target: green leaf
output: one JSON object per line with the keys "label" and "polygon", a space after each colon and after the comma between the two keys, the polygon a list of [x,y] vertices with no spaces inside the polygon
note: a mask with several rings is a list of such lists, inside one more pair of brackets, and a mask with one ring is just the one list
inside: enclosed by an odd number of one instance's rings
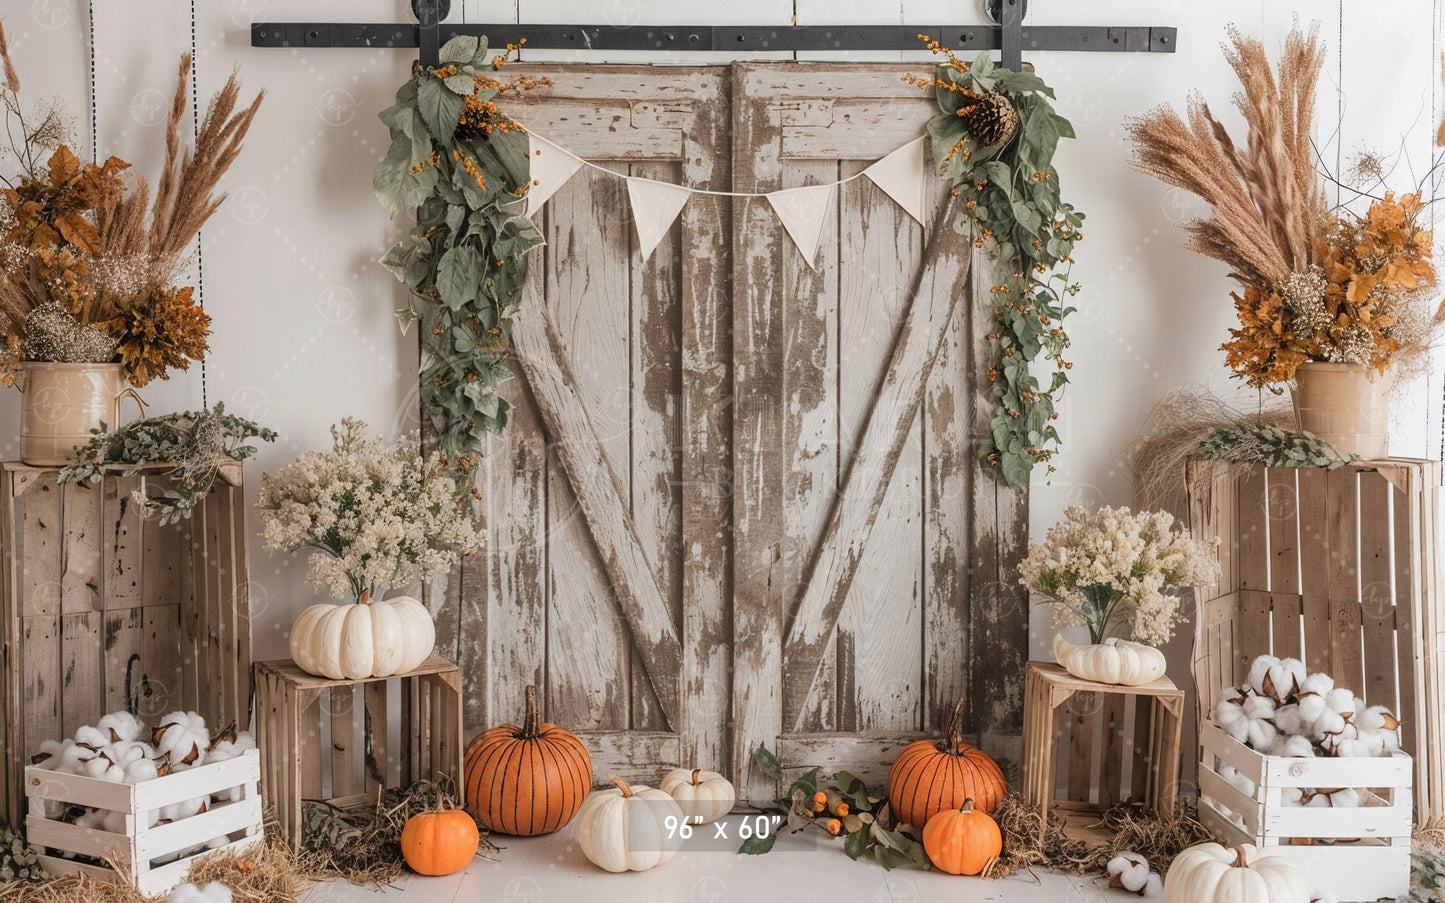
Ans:
{"label": "green leaf", "polygon": [[373,189],[376,196],[392,217],[402,209],[416,207],[429,195],[438,178],[434,167],[424,166],[418,171],[413,171],[411,143],[405,136],[399,136],[392,143],[388,152],[378,164],[373,174]]}
{"label": "green leaf", "polygon": [[459,75],[450,76],[442,80],[446,87],[454,93],[464,98],[471,96],[477,87],[472,75],[457,74]]}
{"label": "green leaf", "polygon": [[753,756],[755,765],[763,774],[776,780],[781,779],[781,767],[775,756],[761,744],[755,751]]}
{"label": "green leaf", "polygon": [[767,836],[755,835],[743,842],[738,850],[738,854],[753,855],[760,855],[770,852],[777,840],[778,834],[768,834]]}
{"label": "green leaf", "polygon": [[421,116],[433,138],[444,145],[451,143],[462,112],[463,99],[451,91],[436,77],[424,77],[418,86],[418,105]]}
{"label": "green leaf", "polygon": [[851,859],[856,861],[865,853],[868,848],[870,841],[868,828],[864,828],[853,832],[848,835],[844,844],[844,852]]}
{"label": "green leaf", "polygon": [[401,333],[404,335],[408,332],[410,324],[421,318],[412,307],[400,308],[395,312],[395,316],[398,321]]}
{"label": "green leaf", "polygon": [[477,54],[480,46],[481,51],[485,52],[486,46],[478,37],[460,34],[451,38],[440,48],[439,59],[442,64],[470,64]]}
{"label": "green leaf", "polygon": [[468,244],[449,249],[442,257],[438,266],[436,287],[442,302],[453,310],[458,310],[475,297],[482,275],[484,264],[481,254]]}

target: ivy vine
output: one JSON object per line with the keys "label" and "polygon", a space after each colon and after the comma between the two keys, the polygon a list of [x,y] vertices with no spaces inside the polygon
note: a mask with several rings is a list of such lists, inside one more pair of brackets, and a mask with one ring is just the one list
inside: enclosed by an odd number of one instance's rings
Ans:
{"label": "ivy vine", "polygon": [[[927,127],[939,170],[952,184],[961,224],[969,226],[976,247],[992,246],[999,264],[999,282],[992,286],[996,323],[990,337],[993,355],[988,374],[996,406],[980,452],[984,468],[993,478],[1013,488],[1027,487],[1034,466],[1050,461],[1060,447],[1056,403],[1073,365],[1063,357],[1069,343],[1063,320],[1075,310],[1065,303],[1080,287],[1069,280],[1068,265],[1085,215],[1061,199],[1058,175],[1052,163],[1059,139],[1074,136],[1072,124],[1053,109],[1054,91],[1035,75],[994,66],[985,51],[968,64],[922,34],[933,52],[947,55],[948,63],[937,66],[932,80],[906,75],[906,81],[935,90],[940,111]],[[1039,358],[1052,363],[1052,373],[1040,373]]]}
{"label": "ivy vine", "polygon": [[416,208],[417,223],[406,239],[387,252],[380,262],[409,288],[409,304],[396,313],[404,333],[416,322],[421,332],[420,389],[423,415],[440,451],[456,466],[467,467],[481,449],[486,434],[502,432],[509,407],[496,390],[510,376],[511,330],[526,274],[525,252],[543,242],[539,229],[525,216],[525,195],[530,182],[529,141],[521,126],[497,108],[497,97],[535,87],[539,81],[525,76],[503,81],[495,76],[516,47],[508,45],[507,54],[489,57],[486,37],[456,36],[441,47],[438,67],[414,66],[411,78],[396,92],[395,103],[379,115],[390,131],[391,145],[372,176],[375,194],[393,217],[402,209]]}

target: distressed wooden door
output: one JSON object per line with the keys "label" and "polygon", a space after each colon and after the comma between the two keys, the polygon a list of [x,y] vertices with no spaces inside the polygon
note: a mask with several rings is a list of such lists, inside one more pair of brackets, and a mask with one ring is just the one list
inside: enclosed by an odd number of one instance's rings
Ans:
{"label": "distressed wooden door", "polygon": [[[1028,612],[1007,581],[1025,532],[1022,498],[987,481],[973,463],[988,387],[978,360],[988,305],[986,265],[971,269],[971,247],[953,228],[942,182],[931,182],[925,228],[866,179],[851,179],[835,194],[815,271],[806,265],[765,200],[696,194],[648,261],[638,254],[625,181],[586,166],[548,201],[537,218],[548,243],[532,255],[527,298],[514,335],[518,378],[506,385],[513,421],[482,462],[478,482],[488,545],[452,579],[438,625],[444,651],[463,664],[467,732],[516,717],[526,684],[542,687],[548,719],[580,731],[600,774],[655,779],[661,767],[697,762],[731,771],[747,798],[770,797],[775,787],[750,765],[759,744],[776,751],[787,767],[845,767],[875,777],[900,743],[938,729],[958,696],[968,693],[967,732],[1006,760],[1017,755]],[[923,132],[933,100],[902,83],[897,65],[736,64],[730,67],[538,66],[555,87],[532,94],[515,114],[534,131],[606,169],[716,191],[762,191],[845,179]]]}
{"label": "distressed wooden door", "polygon": [[[735,531],[735,765],[745,763],[760,744],[774,750],[787,770],[848,768],[866,779],[880,779],[901,745],[945,727],[956,699],[967,696],[964,732],[1000,758],[1016,760],[1027,637],[1027,606],[1009,581],[1026,528],[1022,498],[989,482],[976,465],[975,442],[991,409],[986,375],[989,263],[955,230],[943,180],[932,180],[923,226],[866,178],[848,178],[921,133],[936,110],[932,96],[900,81],[906,67],[867,65],[738,65],[733,72],[734,185],[757,192],[840,181],[814,270],[798,254],[764,200],[742,201],[734,219]],[[752,799],[771,791],[771,784],[752,768],[741,774]]]}

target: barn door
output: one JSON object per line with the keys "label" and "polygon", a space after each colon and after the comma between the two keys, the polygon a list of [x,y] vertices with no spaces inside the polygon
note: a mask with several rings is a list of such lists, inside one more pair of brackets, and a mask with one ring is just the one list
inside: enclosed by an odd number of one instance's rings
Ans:
{"label": "barn door", "polygon": [[[466,681],[466,731],[517,718],[527,684],[540,687],[547,719],[576,730],[592,752],[596,775],[656,781],[660,768],[689,760],[718,761],[727,739],[711,730],[727,707],[726,544],[728,435],[726,430],[728,253],[727,208],[720,198],[697,196],[646,262],[638,252],[625,181],[585,166],[535,216],[547,242],[530,256],[526,300],[513,332],[516,377],[505,386],[513,417],[504,436],[492,442],[477,479],[488,544],[449,588],[458,655]],[[708,189],[728,189],[727,69],[538,66],[555,84],[516,106],[514,115],[534,132],[613,172]]]}
{"label": "barn door", "polygon": [[[753,750],[764,744],[793,769],[818,765],[872,774],[898,744],[935,728],[965,688],[971,701],[967,731],[1007,758],[1017,745],[1027,612],[999,576],[1015,558],[1024,524],[1020,497],[998,490],[973,467],[976,395],[988,396],[974,349],[987,324],[970,310],[972,297],[987,307],[986,266],[971,274],[971,250],[946,217],[943,184],[933,182],[925,228],[864,178],[840,186],[814,271],[796,251],[765,200],[694,194],[661,245],[641,259],[624,180],[584,166],[536,216],[548,243],[531,256],[527,294],[514,334],[517,378],[504,386],[513,414],[506,435],[492,442],[477,477],[488,545],[452,579],[438,625],[444,651],[462,664],[467,734],[518,716],[526,685],[542,689],[547,718],[581,732],[598,774],[653,779],[665,765],[699,762],[731,770],[746,798],[770,798],[776,789],[750,765]],[[514,107],[529,129],[611,171],[716,191],[762,191],[844,179],[920,134],[934,108],[931,99],[899,82],[903,66],[735,65],[730,67],[536,66],[556,83]]]}
{"label": "barn door", "polygon": [[[757,746],[766,744],[789,770],[846,768],[878,780],[902,744],[944,726],[957,698],[968,695],[965,732],[1004,759],[1016,754],[1028,612],[1005,581],[1023,526],[1021,502],[979,474],[972,437],[992,407],[974,355],[978,326],[987,331],[989,261],[977,258],[979,292],[970,293],[972,246],[954,230],[943,180],[933,180],[923,225],[865,178],[840,184],[813,269],[796,250],[764,200],[743,200],[734,218],[735,482],[735,762],[744,764]],[[758,192],[845,180],[921,133],[936,110],[932,96],[902,83],[898,66],[739,65],[733,72],[734,185]],[[772,788],[754,769],[746,771],[748,795],[757,799]],[[979,298],[982,314],[970,310],[969,294]]]}

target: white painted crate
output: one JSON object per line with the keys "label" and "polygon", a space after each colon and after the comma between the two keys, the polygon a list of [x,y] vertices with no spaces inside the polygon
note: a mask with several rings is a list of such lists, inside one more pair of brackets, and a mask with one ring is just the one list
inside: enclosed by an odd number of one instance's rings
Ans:
{"label": "white painted crate", "polygon": [[[1329,891],[1342,901],[1368,901],[1405,894],[1409,885],[1413,763],[1411,757],[1401,751],[1387,757],[1363,758],[1302,758],[1265,755],[1238,742],[1207,720],[1199,727],[1203,758],[1199,768],[1200,820],[1232,844],[1247,843],[1267,847],[1297,864],[1309,878],[1312,889]],[[1284,806],[1281,795],[1286,788],[1359,788],[1363,805],[1357,808],[1328,808]],[[1247,796],[1218,774],[1219,767],[1228,763],[1256,784],[1254,797]],[[1219,811],[1222,806],[1243,818],[1243,827]]]}
{"label": "white painted crate", "polygon": [[[114,783],[91,777],[59,773],[32,766],[25,769],[25,784],[30,810],[26,823],[28,841],[38,850],[43,868],[52,875],[85,873],[107,881],[121,880],[114,869],[61,857],[68,853],[125,866],[132,885],[146,895],[163,895],[185,880],[194,859],[214,851],[208,848],[177,859],[178,853],[223,837],[227,842],[217,848],[237,854],[263,841],[262,802],[258,790],[260,759],[258,750],[249,750],[234,759],[204,765],[137,784]],[[43,815],[46,800],[127,813],[127,833],[114,833],[49,819]],[[215,803],[202,814],[147,828],[146,813],[168,805],[238,788],[242,798],[233,802]]]}

